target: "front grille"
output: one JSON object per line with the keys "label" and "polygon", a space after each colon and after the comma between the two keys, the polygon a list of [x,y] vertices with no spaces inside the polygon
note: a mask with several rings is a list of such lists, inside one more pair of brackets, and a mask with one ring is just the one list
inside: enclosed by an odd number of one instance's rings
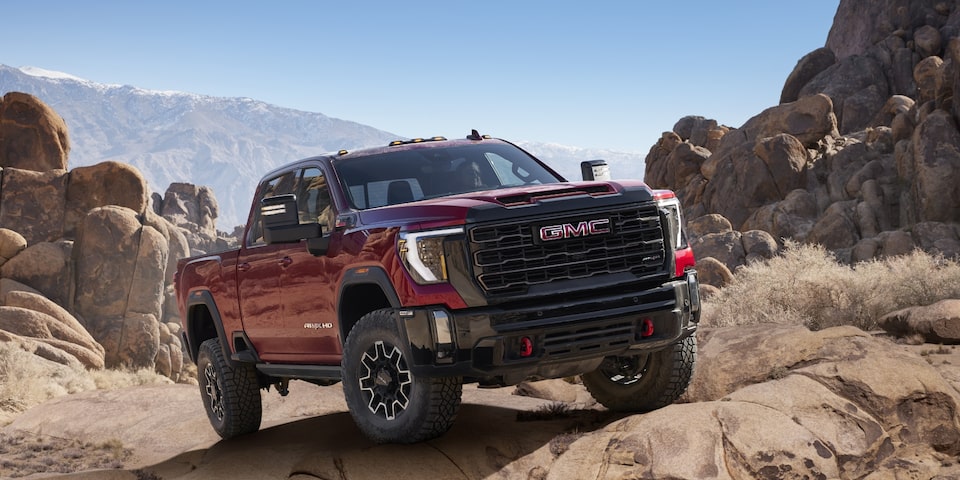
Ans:
{"label": "front grille", "polygon": [[[515,295],[525,293],[530,286],[565,280],[580,279],[607,274],[629,272],[641,277],[664,272],[665,254],[660,219],[656,205],[650,204],[612,211],[602,211],[572,216],[526,219],[522,222],[479,225],[470,229],[469,236],[475,279],[487,295]],[[543,242],[539,240],[539,227],[546,225],[577,225],[581,222],[609,218],[610,233],[599,235],[584,235],[580,232],[572,238]]]}

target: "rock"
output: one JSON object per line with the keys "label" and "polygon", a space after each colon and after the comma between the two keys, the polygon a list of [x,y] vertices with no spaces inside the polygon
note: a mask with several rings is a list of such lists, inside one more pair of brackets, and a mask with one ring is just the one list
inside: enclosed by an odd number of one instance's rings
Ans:
{"label": "rock", "polygon": [[860,240],[855,215],[856,201],[846,201],[833,203],[810,231],[805,240],[808,243],[821,245],[829,250],[835,250],[853,247]]}
{"label": "rock", "polygon": [[23,236],[12,230],[5,228],[0,228],[0,266],[12,258],[26,248],[27,243]]}
{"label": "rock", "polygon": [[938,57],[927,57],[915,66],[913,76],[918,88],[919,97],[917,101],[920,105],[936,98],[936,84],[940,69],[943,65],[943,60]]}
{"label": "rock", "polygon": [[777,242],[768,232],[761,230],[750,230],[743,233],[741,239],[746,257],[747,263],[752,259],[771,259],[777,255],[779,251],[779,246]]}
{"label": "rock", "polygon": [[746,255],[741,240],[742,234],[738,231],[730,231],[726,232],[709,234],[698,237],[690,243],[696,258],[700,259],[711,257],[723,264],[731,271],[744,264]]}
{"label": "rock", "polygon": [[[61,323],[55,318],[41,312],[13,306],[0,306],[0,329],[24,337],[29,337],[36,341],[48,344],[56,349],[70,354],[88,368],[100,369],[104,367],[103,354],[83,345],[89,337],[80,334]],[[63,363],[55,354],[52,359],[49,354],[43,358]]]}
{"label": "rock", "polygon": [[768,232],[774,238],[784,238],[804,241],[814,224],[818,214],[817,202],[813,194],[804,190],[798,190],[791,191],[784,200],[758,209],[742,226],[745,231],[760,230]]}
{"label": "rock", "polygon": [[692,177],[700,172],[701,165],[709,158],[710,153],[706,148],[693,145],[689,143],[681,143],[673,150],[666,160],[666,167],[665,180],[669,185],[678,186],[687,184]]}
{"label": "rock", "polygon": [[[835,115],[839,133],[844,134],[856,131],[866,125],[879,111],[888,95],[889,87],[881,64],[873,58],[865,55],[856,55],[839,59],[837,63],[829,67],[817,75],[806,84],[799,94],[801,100],[806,96],[825,94],[830,98]],[[872,110],[863,111],[857,107],[857,117],[848,119],[844,116],[846,112],[846,102],[855,95],[868,96],[876,101]],[[861,93],[871,88],[876,90],[871,93]],[[801,139],[806,146],[810,144],[806,141]],[[862,98],[856,103],[863,104]]]}
{"label": "rock", "polygon": [[834,454],[814,433],[798,424],[788,414],[748,403],[731,401],[686,405],[674,405],[643,415],[632,416],[612,423],[603,429],[577,441],[554,463],[545,479],[691,478],[793,478],[787,473],[798,474],[808,473],[811,478],[842,478]]}
{"label": "rock", "polygon": [[[854,335],[867,335],[852,327],[844,328],[831,328],[816,332],[812,332],[801,326],[764,324],[758,325],[704,329],[698,330],[698,361],[691,383],[683,397],[688,402],[702,402],[718,400],[745,386],[761,383],[784,374],[789,367],[809,360],[815,356],[823,343],[835,338],[844,338]],[[739,354],[746,351],[755,353],[747,356]]]}
{"label": "rock", "polygon": [[902,95],[894,95],[887,99],[882,108],[878,111],[876,116],[871,123],[872,126],[879,126],[883,125],[892,126],[896,117],[901,114],[906,115],[916,103],[912,98]]}
{"label": "rock", "polygon": [[215,224],[219,211],[214,194],[208,187],[194,185],[186,183],[172,183],[168,188],[163,198],[160,210],[162,216],[175,225],[188,231],[187,239],[193,249],[199,249],[209,251],[216,249],[217,235]]}
{"label": "rock", "polygon": [[711,214],[698,217],[692,220],[688,221],[687,228],[688,233],[694,237],[698,237],[712,233],[722,233],[732,231],[732,226],[729,221],[721,215],[717,214]]}
{"label": "rock", "polygon": [[67,173],[63,170],[52,170],[41,172],[12,168],[5,168],[0,177],[0,224],[21,234],[29,245],[41,242],[53,242],[63,237],[63,223],[65,206]]}
{"label": "rock", "polygon": [[930,25],[923,25],[914,31],[913,35],[916,51],[922,57],[929,57],[939,55],[942,47],[942,43],[940,31],[936,28]]}
{"label": "rock", "polygon": [[925,343],[946,344],[960,344],[960,299],[946,299],[928,306],[921,306],[911,307],[893,312],[883,316],[878,321],[878,326],[884,330],[897,336],[906,337],[916,335],[921,335]]}
{"label": "rock", "polygon": [[733,281],[734,277],[730,270],[725,264],[713,257],[697,258],[697,269],[698,279],[702,286],[708,285],[721,288],[726,286]]}
{"label": "rock", "polygon": [[910,181],[917,211],[916,216],[919,221],[958,222],[960,218],[960,184],[954,180],[960,175],[960,133],[948,112],[937,110],[930,114],[914,131],[912,164],[910,170],[916,173],[915,177],[900,176]]}
{"label": "rock", "polygon": [[653,145],[645,158],[645,170],[644,181],[653,188],[677,188],[669,183],[667,179],[667,167],[669,162],[667,160],[675,148],[683,142],[680,136],[671,131],[669,132],[664,132],[655,145]]}
{"label": "rock", "polygon": [[71,274],[70,264],[73,245],[72,242],[62,241],[56,243],[41,242],[32,245],[7,262],[0,266],[0,276],[25,284],[41,292],[48,298],[59,305],[67,306],[69,298]]}
{"label": "rock", "polygon": [[147,207],[149,189],[141,173],[133,166],[119,162],[107,161],[92,166],[75,168],[70,172],[67,190],[67,204],[64,233],[69,238],[74,238],[78,227],[91,209],[109,205],[129,208],[138,214],[143,214]]}
{"label": "rock", "polygon": [[105,347],[108,366],[124,365],[153,368],[156,355],[159,350],[159,323],[164,292],[165,268],[168,262],[167,245],[161,234],[151,227],[141,225],[135,213],[128,208],[108,206],[93,209],[84,221],[77,243],[78,253],[75,309],[88,321],[89,332]]}
{"label": "rock", "polygon": [[807,151],[797,138],[787,134],[780,134],[758,140],[753,151],[765,164],[770,177],[777,188],[777,198],[782,199],[792,190],[805,188],[806,180],[805,169],[807,165]]}
{"label": "rock", "polygon": [[[749,141],[775,136],[781,134],[788,134],[796,138],[806,147],[813,147],[826,136],[837,137],[837,119],[834,113],[834,103],[828,95],[816,94],[802,94],[797,101],[769,108],[758,115],[748,120],[739,130],[744,131],[744,138]],[[720,142],[722,147],[726,142]]]}
{"label": "rock", "polygon": [[787,78],[781,93],[780,104],[789,103],[797,100],[801,89],[813,78],[818,74],[836,62],[836,57],[833,51],[826,47],[822,47],[813,51],[802,57]]}
{"label": "rock", "polygon": [[24,291],[11,291],[3,298],[3,305],[27,309],[42,313],[54,319],[62,325],[72,331],[76,335],[59,336],[60,339],[74,342],[81,346],[97,353],[102,357],[104,352],[102,346],[96,342],[83,325],[72,315],[60,306],[41,295]]}
{"label": "rock", "polygon": [[11,168],[43,172],[54,170],[65,170],[67,166],[67,159],[70,147],[66,124],[60,116],[38,98],[28,94],[19,92],[7,92],[0,103],[0,144],[3,148],[0,152],[0,168]]}
{"label": "rock", "polygon": [[577,402],[578,398],[582,398],[584,395],[589,396],[585,389],[582,385],[575,385],[563,379],[552,379],[530,382],[522,382],[515,387],[513,394],[528,397],[564,403],[573,404]]}

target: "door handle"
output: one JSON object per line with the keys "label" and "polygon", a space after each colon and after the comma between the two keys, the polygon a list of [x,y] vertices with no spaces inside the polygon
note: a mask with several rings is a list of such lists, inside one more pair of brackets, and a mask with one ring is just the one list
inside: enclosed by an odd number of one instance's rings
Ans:
{"label": "door handle", "polygon": [[279,265],[284,268],[290,266],[293,262],[292,258],[288,257],[283,257],[282,259],[278,260]]}
{"label": "door handle", "polygon": [[243,262],[243,263],[238,264],[237,269],[242,272],[246,272],[250,270],[251,269],[251,265],[247,262]]}

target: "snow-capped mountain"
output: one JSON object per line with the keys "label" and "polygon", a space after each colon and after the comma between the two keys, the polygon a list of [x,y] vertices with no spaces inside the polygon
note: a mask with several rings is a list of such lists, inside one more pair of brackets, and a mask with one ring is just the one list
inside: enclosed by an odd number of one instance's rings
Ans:
{"label": "snow-capped mountain", "polygon": [[[14,68],[0,64],[0,95],[10,91],[29,93],[41,99],[63,117],[67,125],[71,146],[68,168],[91,165],[110,160],[132,164],[142,171],[151,189],[162,194],[171,182],[184,182],[209,186],[214,190],[220,209],[218,229],[228,231],[245,222],[250,198],[258,180],[268,171],[294,160],[326,152],[385,144],[403,137],[368,126],[315,113],[279,107],[248,98],[223,98],[179,92],[146,90],[132,86],[95,83],[69,74],[32,67]],[[643,178],[643,155],[520,141],[521,146],[553,166],[568,179],[580,179],[580,161],[601,158],[608,160],[615,178]]]}

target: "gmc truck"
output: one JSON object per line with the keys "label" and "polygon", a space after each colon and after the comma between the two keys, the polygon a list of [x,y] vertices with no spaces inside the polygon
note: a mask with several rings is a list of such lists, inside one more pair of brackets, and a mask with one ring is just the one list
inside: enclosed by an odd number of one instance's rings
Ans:
{"label": "gmc truck", "polygon": [[328,386],[340,382],[351,414],[360,430],[374,442],[417,443],[444,434],[457,417],[464,382],[486,387],[510,386],[529,380],[579,376],[596,401],[614,411],[644,412],[669,405],[687,389],[695,364],[700,302],[694,257],[683,230],[680,203],[671,191],[653,190],[641,182],[592,178],[604,165],[584,162],[585,181],[570,182],[515,144],[473,132],[464,139],[448,140],[442,137],[396,141],[384,147],[338,152],[304,159],[265,174],[256,190],[243,237],[237,250],[180,260],[175,281],[185,349],[197,366],[201,397],[213,428],[224,439],[259,430],[261,419],[261,388],[286,395],[290,379]]}

